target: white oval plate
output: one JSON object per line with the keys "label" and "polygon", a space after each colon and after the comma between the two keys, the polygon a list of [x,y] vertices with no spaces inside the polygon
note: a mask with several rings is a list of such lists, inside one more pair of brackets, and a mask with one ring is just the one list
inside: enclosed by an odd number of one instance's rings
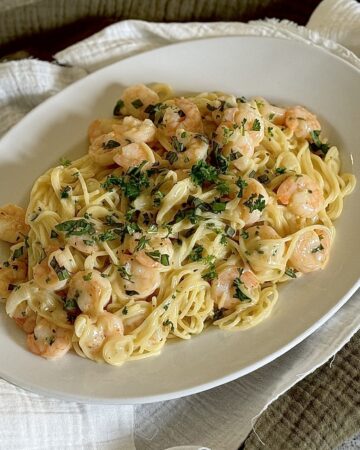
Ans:
{"label": "white oval plate", "polygon": [[[231,37],[202,40],[178,44],[132,57],[107,67],[72,85],[31,112],[5,136],[0,145],[0,203],[12,202],[25,204],[33,182],[44,171],[57,163],[61,156],[74,157],[86,152],[86,132],[89,122],[95,118],[111,116],[113,107],[124,87],[139,82],[163,81],[173,85],[177,92],[219,90],[246,96],[261,95],[279,104],[302,104],[317,113],[331,141],[340,147],[344,168],[359,176],[360,160],[358,151],[360,114],[360,72],[328,52],[294,41],[254,37]],[[337,222],[337,236],[330,262],[325,271],[309,275],[280,287],[280,298],[269,319],[248,331],[228,332],[212,329],[188,341],[168,343],[160,356],[125,364],[119,368],[92,362],[71,354],[58,361],[49,362],[32,354],[26,349],[25,336],[6,315],[2,307],[0,315],[0,375],[11,382],[36,392],[73,400],[103,403],[140,403],[164,400],[191,394],[219,385],[244,375],[271,361],[290,349],[318,328],[343,305],[359,285],[359,266],[360,242],[359,238],[360,198],[358,189],[346,200],[343,214]]]}

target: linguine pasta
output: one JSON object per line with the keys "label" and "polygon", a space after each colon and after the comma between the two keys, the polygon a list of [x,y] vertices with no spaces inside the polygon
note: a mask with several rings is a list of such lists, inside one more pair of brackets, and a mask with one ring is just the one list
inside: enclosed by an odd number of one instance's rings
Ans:
{"label": "linguine pasta", "polygon": [[60,357],[72,348],[81,356],[115,365],[158,354],[168,340],[174,338],[189,339],[211,325],[227,330],[244,329],[254,326],[269,316],[278,296],[278,285],[326,267],[335,235],[334,222],[342,212],[344,197],[354,190],[355,176],[341,172],[338,148],[324,141],[317,117],[302,107],[278,108],[261,98],[249,100],[218,92],[209,92],[177,98],[168,85],[157,84],[150,86],[138,85],[127,88],[115,106],[113,118],[96,120],[89,126],[89,152],[77,161],[62,160],[58,166],[50,169],[34,183],[26,213],[14,205],[5,205],[0,212],[0,238],[12,243],[10,258],[0,270],[0,291],[8,313],[27,334],[27,344],[31,351],[47,358]]}

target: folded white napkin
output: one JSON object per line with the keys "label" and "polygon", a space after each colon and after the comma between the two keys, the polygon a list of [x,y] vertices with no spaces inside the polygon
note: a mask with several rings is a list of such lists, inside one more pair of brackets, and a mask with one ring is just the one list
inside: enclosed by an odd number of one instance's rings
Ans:
{"label": "folded white napkin", "polygon": [[[266,406],[306,375],[325,362],[345,344],[360,326],[360,295],[357,294],[330,320],[319,330],[301,344],[272,363],[240,379],[215,389],[182,399],[136,407],[85,405],[51,399],[29,393],[0,379],[0,449],[63,449],[67,448],[90,449],[133,449],[144,450],[161,450],[171,446],[192,445],[206,446],[214,450],[236,450],[251,429],[255,419]],[[360,26],[359,5],[352,0],[324,0],[315,12],[310,30],[286,21],[257,21],[248,23],[213,23],[157,24],[138,21],[124,21],[113,25],[85,40],[55,55],[58,62],[72,67],[66,67],[34,60],[25,60],[0,64],[0,133],[4,132],[45,99],[92,71],[133,54],[182,40],[229,35],[259,35],[301,40],[309,44],[324,47],[360,69],[360,60],[346,48],[328,39],[333,37],[331,29],[335,30],[334,38],[349,45],[360,56],[359,30]],[[350,19],[354,34],[344,32]],[[341,23],[328,30],[327,25],[337,21],[341,16]],[[336,11],[336,19],[331,15],[331,11]],[[321,17],[327,18],[323,24]]]}

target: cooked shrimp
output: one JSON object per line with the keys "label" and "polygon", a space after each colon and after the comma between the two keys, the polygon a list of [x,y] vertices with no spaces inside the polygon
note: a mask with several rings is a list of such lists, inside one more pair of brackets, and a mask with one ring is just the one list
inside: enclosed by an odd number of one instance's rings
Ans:
{"label": "cooked shrimp", "polygon": [[125,245],[134,256],[136,260],[145,267],[154,268],[159,268],[170,267],[174,253],[173,246],[169,238],[151,237],[148,238],[137,234],[127,238],[124,243]]}
{"label": "cooked shrimp", "polygon": [[250,178],[245,181],[246,185],[244,185],[243,192],[240,203],[240,206],[242,214],[242,218],[247,226],[255,223],[259,221],[262,215],[263,210],[269,202],[269,198],[268,194],[266,190],[261,183],[254,179]]}
{"label": "cooked shrimp", "polygon": [[231,122],[237,125],[240,129],[243,135],[246,131],[250,137],[254,147],[256,147],[261,142],[264,137],[264,122],[262,117],[256,109],[248,103],[242,103],[236,108],[229,108],[224,111],[223,122]]}
{"label": "cooked shrimp", "polygon": [[190,100],[185,98],[177,98],[172,101],[167,103],[168,105],[165,111],[161,125],[164,127],[165,133],[169,136],[173,136],[176,134],[176,130],[181,129],[181,130],[196,133],[203,133],[203,126],[201,114],[196,104]]}
{"label": "cooked shrimp", "polygon": [[24,239],[24,236],[28,234],[30,228],[25,222],[25,213],[24,209],[14,204],[6,204],[0,208],[0,239],[7,242],[12,243],[16,243],[19,241]]}
{"label": "cooked shrimp", "polygon": [[266,100],[262,97],[255,97],[254,99],[261,114],[264,117],[276,125],[283,125],[285,121],[285,115],[286,109],[278,107],[271,104]]}
{"label": "cooked shrimp", "polygon": [[20,328],[21,328],[28,334],[33,333],[35,328],[37,315],[28,305],[27,301],[24,301],[18,305],[12,317]]}
{"label": "cooked shrimp", "polygon": [[105,134],[111,133],[113,130],[113,126],[115,125],[119,125],[120,121],[117,119],[98,119],[93,121],[90,125],[88,129],[88,135],[90,143],[91,143],[96,139],[101,136]]}
{"label": "cooked shrimp", "polygon": [[317,119],[317,117],[302,106],[296,106],[286,110],[285,117],[285,124],[289,129],[293,131],[295,136],[298,138],[309,139],[311,132],[317,130],[321,130],[321,126]]}
{"label": "cooked shrimp", "polygon": [[126,295],[134,299],[144,299],[153,293],[160,285],[160,273],[158,269],[145,266],[137,261],[136,257],[132,255],[121,254],[119,258],[126,276],[122,278],[123,287]]}
{"label": "cooked shrimp", "polygon": [[36,325],[32,334],[28,334],[27,339],[27,344],[30,351],[47,359],[55,359],[63,356],[71,349],[71,331],[56,326],[43,318],[38,318]]}
{"label": "cooked shrimp", "polygon": [[89,255],[95,252],[99,251],[100,247],[99,246],[93,238],[89,235],[84,234],[80,236],[73,235],[67,238],[67,244],[72,247],[73,247],[77,250],[88,255]]}
{"label": "cooked shrimp", "polygon": [[147,144],[143,143],[131,143],[121,148],[118,152],[113,158],[114,162],[120,166],[127,170],[132,167],[136,166],[140,164],[144,161],[148,161],[144,166],[145,168],[149,166],[155,162],[155,157],[153,152],[151,148]]}
{"label": "cooked shrimp", "polygon": [[0,268],[0,298],[4,299],[8,297],[16,284],[26,281],[27,275],[27,265],[25,261],[21,260],[17,260],[13,262],[8,262],[4,264]]}
{"label": "cooked shrimp", "polygon": [[293,251],[289,260],[292,267],[301,272],[306,273],[319,270],[324,268],[329,258],[331,243],[331,237],[329,232],[323,229],[306,231],[298,237]]}
{"label": "cooked shrimp", "polygon": [[277,191],[277,198],[283,205],[287,205],[289,209],[296,215],[306,218],[312,218],[325,207],[325,203],[323,193],[318,183],[307,175],[295,175],[293,176],[289,176],[286,180],[282,182]]}
{"label": "cooked shrimp", "polygon": [[114,164],[113,158],[119,151],[121,147],[129,144],[130,143],[114,132],[107,133],[109,134],[102,135],[95,139],[91,144],[89,148],[89,154],[99,165],[104,166]]}
{"label": "cooked shrimp", "polygon": [[215,132],[215,140],[219,143],[222,148],[222,153],[227,157],[231,155],[231,160],[234,161],[234,165],[236,166],[236,160],[244,156],[251,158],[254,152],[254,147],[253,142],[249,134],[232,122],[222,122],[218,127]]}
{"label": "cooked shrimp", "polygon": [[67,285],[71,272],[75,270],[76,266],[76,263],[68,247],[63,250],[59,249],[55,250],[50,248],[47,253],[48,255],[39,263],[34,266],[33,271],[33,276],[34,280],[38,286],[44,289],[54,291],[61,290]]}
{"label": "cooked shrimp", "polygon": [[259,283],[255,275],[250,269],[233,266],[226,267],[218,274],[218,278],[212,282],[211,290],[214,301],[218,308],[223,308],[230,309],[237,306],[241,301],[251,301],[252,298],[257,296],[259,289]]}
{"label": "cooked shrimp", "polygon": [[[83,315],[78,316],[75,323],[75,328],[79,332],[79,345],[81,349],[86,355],[92,359],[98,354],[100,353],[103,346],[108,338],[118,335],[124,335],[124,327],[122,319],[115,314],[104,311],[97,316],[93,323],[87,316]],[[87,326],[83,328],[77,325],[83,321],[88,322]]]}
{"label": "cooked shrimp", "polygon": [[[280,268],[285,251],[285,244],[281,239],[277,232],[271,227],[267,225],[257,225],[246,229],[246,238],[243,242],[247,251],[248,260],[250,265],[255,272],[263,273],[265,269]],[[266,277],[272,277],[272,274],[267,270]],[[270,281],[267,279],[263,281]]]}
{"label": "cooked shrimp", "polygon": [[209,145],[207,140],[204,135],[188,132],[182,129],[178,129],[175,134],[172,141],[175,148],[175,152],[173,151],[174,158],[169,158],[169,161],[172,168],[179,169],[186,169],[190,168],[200,160],[206,159]]}
{"label": "cooked shrimp", "polygon": [[158,94],[154,91],[148,87],[143,84],[138,84],[129,87],[125,89],[121,97],[124,103],[125,108],[128,115],[131,115],[139,119],[145,119],[146,115],[145,111],[148,106],[157,104],[160,100]]}
{"label": "cooked shrimp", "polygon": [[102,277],[100,272],[94,269],[92,270],[82,271],[78,272],[71,278],[67,295],[67,299],[76,301],[81,311],[87,314],[94,315],[103,310],[110,300],[112,289],[110,281],[106,277]]}
{"label": "cooked shrimp", "polygon": [[126,116],[121,123],[113,127],[114,132],[119,135],[126,139],[130,140],[130,142],[139,143],[147,143],[153,141],[155,137],[156,133],[156,128],[152,121],[148,119],[142,121],[130,116]]}

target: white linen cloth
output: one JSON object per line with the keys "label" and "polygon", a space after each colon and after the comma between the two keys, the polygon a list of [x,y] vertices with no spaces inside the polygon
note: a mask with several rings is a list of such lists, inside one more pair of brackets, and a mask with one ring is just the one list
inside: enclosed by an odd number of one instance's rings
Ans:
{"label": "white linen cloth", "polygon": [[[324,363],[340,349],[360,327],[359,292],[331,319],[319,330],[295,348],[272,363],[240,379],[215,389],[186,398],[137,407],[119,406],[84,405],[52,399],[27,392],[0,379],[0,450],[21,449],[116,449],[133,450],[136,446],[137,450],[162,450],[168,447],[183,445],[207,446],[213,450],[236,450],[251,429],[257,416],[274,400],[298,381]],[[350,47],[359,56],[360,5],[353,0],[324,0],[314,13],[310,22],[311,30],[286,21],[256,21],[248,23],[211,23],[157,24],[131,20],[116,23],[91,37],[56,54],[55,58],[62,66],[35,60],[23,60],[0,64],[0,134],[4,133],[34,107],[72,82],[99,68],[133,54],[179,41],[215,36],[234,35],[250,35],[273,36],[304,41],[309,44],[324,47],[360,69],[360,60],[346,48],[328,39],[333,37]],[[347,31],[350,22],[352,33]]]}

